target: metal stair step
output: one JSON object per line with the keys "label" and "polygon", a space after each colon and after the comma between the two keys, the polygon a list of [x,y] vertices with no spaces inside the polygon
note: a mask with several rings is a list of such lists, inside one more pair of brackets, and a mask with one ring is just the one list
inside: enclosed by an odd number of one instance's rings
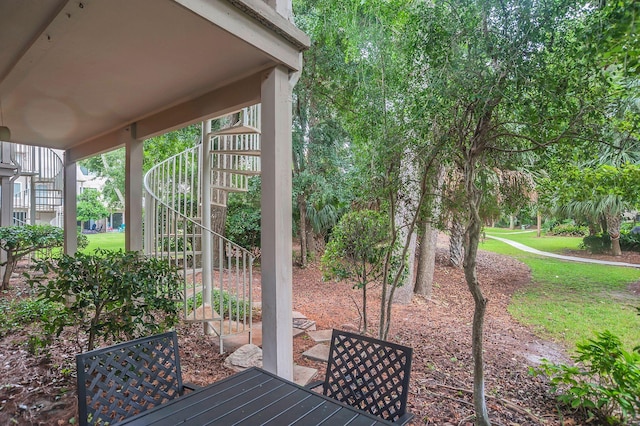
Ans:
{"label": "metal stair step", "polygon": [[221,155],[234,155],[253,156],[258,157],[262,154],[260,150],[243,150],[221,149],[223,150],[212,149],[211,152],[212,154]]}
{"label": "metal stair step", "polygon": [[[223,190],[227,192],[242,193],[247,192],[247,189],[240,188],[234,187],[234,188],[217,185],[215,185],[211,186],[211,189],[222,190]],[[214,202],[211,203],[217,205],[222,205]],[[223,206],[227,206],[225,205],[223,205]]]}
{"label": "metal stair step", "polygon": [[228,169],[227,169],[216,168],[212,170],[215,172],[221,172],[233,174],[247,175],[250,176],[256,176],[261,174],[261,172],[259,171],[246,170]]}
{"label": "metal stair step", "polygon": [[252,126],[245,125],[241,124],[242,125],[237,125],[226,128],[212,132],[208,136],[232,135],[247,134],[260,134],[260,130]]}

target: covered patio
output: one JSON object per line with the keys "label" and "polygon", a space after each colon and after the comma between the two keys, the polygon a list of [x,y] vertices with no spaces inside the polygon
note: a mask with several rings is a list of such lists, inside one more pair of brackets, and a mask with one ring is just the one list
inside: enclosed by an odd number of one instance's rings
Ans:
{"label": "covered patio", "polygon": [[[293,378],[291,276],[291,95],[303,62],[301,52],[309,46],[309,38],[293,25],[290,0],[103,0],[64,1],[11,0],[0,5],[0,105],[3,123],[11,132],[10,142],[64,150],[64,207],[65,251],[72,255],[76,250],[76,163],[82,159],[121,147],[126,147],[126,192],[125,197],[126,249],[142,250],[142,147],[145,139],[207,119],[221,116],[261,102],[262,142],[262,292],[264,369],[287,379]],[[1,226],[10,225],[11,196],[2,198]],[[11,180],[2,176],[2,195],[11,193]]]}

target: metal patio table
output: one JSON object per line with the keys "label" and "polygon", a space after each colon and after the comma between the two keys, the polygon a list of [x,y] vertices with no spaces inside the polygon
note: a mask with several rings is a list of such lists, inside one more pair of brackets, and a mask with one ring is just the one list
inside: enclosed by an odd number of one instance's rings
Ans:
{"label": "metal patio table", "polygon": [[291,424],[304,425],[390,425],[394,424],[383,419],[361,411],[279,377],[262,369],[253,367],[161,405],[124,420],[118,425],[163,425],[170,426],[183,424],[192,426],[207,425],[287,425]]}

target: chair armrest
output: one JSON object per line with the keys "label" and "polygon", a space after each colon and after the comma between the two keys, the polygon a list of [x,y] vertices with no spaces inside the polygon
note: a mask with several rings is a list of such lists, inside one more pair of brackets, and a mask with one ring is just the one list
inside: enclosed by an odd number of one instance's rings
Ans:
{"label": "chair armrest", "polygon": [[183,389],[187,390],[192,391],[196,390],[200,388],[201,387],[191,383],[183,383]]}
{"label": "chair armrest", "polygon": [[413,419],[414,415],[414,414],[406,412],[404,415],[400,416],[396,422],[393,422],[401,425],[405,425],[407,424]]}
{"label": "chair armrest", "polygon": [[306,389],[312,390],[324,384],[324,381],[319,380],[317,381],[316,381],[309,383],[303,387]]}

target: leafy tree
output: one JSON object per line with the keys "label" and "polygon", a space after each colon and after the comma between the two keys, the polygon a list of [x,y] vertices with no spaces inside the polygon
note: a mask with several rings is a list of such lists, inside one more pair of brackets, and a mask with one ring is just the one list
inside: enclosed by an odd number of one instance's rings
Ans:
{"label": "leafy tree", "polygon": [[479,0],[474,2],[416,3],[411,17],[413,30],[409,35],[413,44],[413,62],[417,64],[417,70],[411,74],[414,87],[418,88],[417,99],[421,99],[448,137],[449,163],[458,170],[462,177],[461,191],[465,209],[459,212],[465,224],[464,253],[463,266],[467,283],[474,300],[474,316],[472,334],[474,366],[474,404],[477,425],[490,425],[485,402],[483,370],[483,338],[484,318],[487,302],[482,293],[476,270],[478,245],[483,223],[483,207],[486,196],[492,189],[496,170],[516,170],[526,163],[520,153],[531,150],[542,150],[547,146],[577,137],[584,121],[601,119],[599,94],[606,84],[597,66],[581,58],[582,43],[575,37],[577,29],[582,29],[584,13],[577,5],[561,2],[508,1]]}
{"label": "leafy tree", "polygon": [[[125,148],[120,148],[82,161],[81,165],[100,176],[106,178],[105,185],[102,191],[104,197],[109,207],[120,209],[124,208],[125,176]],[[143,172],[147,171],[155,164],[197,144],[200,137],[200,126],[195,124],[168,133],[145,140],[144,145]]]}
{"label": "leafy tree", "polygon": [[321,260],[321,264],[324,280],[337,279],[350,279],[355,280],[355,287],[362,289],[362,332],[367,333],[368,327],[367,288],[369,284],[380,279],[384,273],[384,260],[386,256],[392,249],[389,244],[388,220],[383,213],[370,210],[360,210],[345,214],[334,228]]}
{"label": "leafy tree", "polygon": [[109,212],[100,200],[100,193],[96,190],[87,188],[78,196],[77,207],[77,219],[82,222],[85,222],[91,220],[98,220],[108,216]]}
{"label": "leafy tree", "polygon": [[7,255],[6,261],[0,264],[4,268],[4,272],[2,280],[2,290],[8,290],[10,279],[17,262],[26,255],[40,250],[58,247],[62,247],[64,243],[64,236],[63,229],[49,225],[27,225],[23,226],[0,227],[0,249],[5,251]]}
{"label": "leafy tree", "polygon": [[619,167],[603,164],[593,168],[580,168],[576,166],[569,166],[564,169],[563,180],[554,182],[556,196],[556,201],[568,212],[573,213],[596,220],[600,217],[605,218],[607,231],[611,242],[612,255],[621,255],[620,236],[620,229],[622,213],[638,207],[638,195],[640,191],[640,167],[633,164],[625,164]]}
{"label": "leafy tree", "polygon": [[301,1],[296,3],[298,25],[304,30],[313,35],[312,47],[304,53],[305,66],[294,90],[293,131],[293,192],[296,218],[301,248],[301,265],[306,265],[309,256],[313,256],[323,246],[328,231],[336,224],[353,197],[349,189],[349,181],[352,161],[349,148],[350,140],[337,115],[338,109],[332,95],[336,87],[336,81],[332,76],[333,70],[344,66],[344,58],[341,50],[327,40],[322,33],[322,27],[314,3]]}

